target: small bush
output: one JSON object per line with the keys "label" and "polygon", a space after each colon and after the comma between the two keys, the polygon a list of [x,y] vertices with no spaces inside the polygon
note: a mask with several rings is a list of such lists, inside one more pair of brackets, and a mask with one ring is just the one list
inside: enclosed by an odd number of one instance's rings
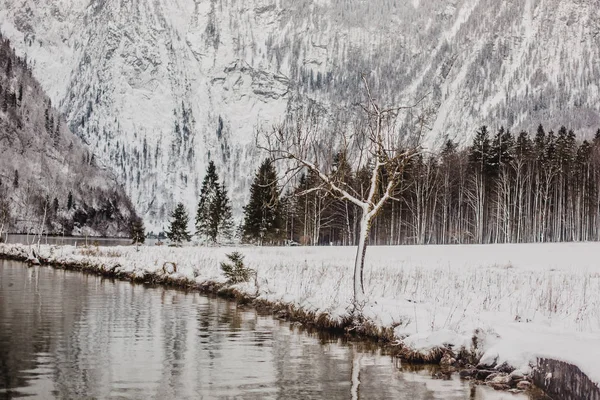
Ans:
{"label": "small bush", "polygon": [[230,262],[221,262],[220,266],[224,274],[228,279],[228,283],[235,284],[249,281],[254,272],[253,270],[244,266],[244,256],[238,252],[234,252],[226,255]]}

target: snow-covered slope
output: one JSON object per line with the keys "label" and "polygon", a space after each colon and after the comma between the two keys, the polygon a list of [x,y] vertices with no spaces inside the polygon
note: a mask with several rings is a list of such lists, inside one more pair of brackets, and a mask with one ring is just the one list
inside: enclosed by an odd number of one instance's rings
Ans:
{"label": "snow-covered slope", "polygon": [[39,83],[33,76],[25,60],[16,56],[8,40],[0,36],[0,234],[10,232],[64,234],[103,236],[125,236],[130,234],[130,222],[137,218],[133,206],[112,171],[99,162],[81,140],[68,129],[66,120],[57,111]]}
{"label": "snow-covered slope", "polygon": [[238,213],[247,195],[248,181],[263,156],[254,147],[255,132],[282,120],[286,112],[313,101],[331,114],[329,120],[348,121],[348,113],[359,112],[352,105],[361,99],[360,73],[368,73],[382,103],[407,103],[429,92],[425,106],[432,111],[432,143],[448,135],[466,141],[480,124],[529,129],[541,122],[550,127],[563,123],[585,134],[599,127],[600,33],[600,11],[595,0],[529,0],[502,2],[495,0],[443,0],[428,2],[381,0],[45,0],[0,0],[0,29],[34,65],[34,72],[54,101],[67,116],[72,128],[120,175],[140,212],[159,230],[163,225],[174,202],[184,200],[191,208],[195,203],[207,161],[213,159],[232,193]]}

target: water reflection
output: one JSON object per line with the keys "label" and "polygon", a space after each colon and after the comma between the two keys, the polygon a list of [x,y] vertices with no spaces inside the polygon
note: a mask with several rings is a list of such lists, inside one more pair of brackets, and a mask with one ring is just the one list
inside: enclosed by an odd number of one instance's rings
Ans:
{"label": "water reflection", "polygon": [[34,398],[53,398],[268,399],[526,399],[521,397],[470,386],[454,377],[446,380],[431,378],[436,373],[429,370],[403,371],[388,357],[369,350],[360,343],[348,343],[341,339],[324,335],[310,335],[285,323],[225,301],[179,291],[144,287],[82,274],[44,268],[28,268],[22,264],[0,261],[0,399],[27,396]]}

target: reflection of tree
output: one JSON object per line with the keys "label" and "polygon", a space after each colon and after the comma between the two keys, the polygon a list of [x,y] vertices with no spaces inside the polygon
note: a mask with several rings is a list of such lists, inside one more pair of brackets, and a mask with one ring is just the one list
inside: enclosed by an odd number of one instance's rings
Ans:
{"label": "reflection of tree", "polygon": [[361,363],[362,353],[357,353],[356,347],[352,346],[352,377],[351,381],[352,385],[351,390],[351,396],[353,400],[360,400],[360,377]]}
{"label": "reflection of tree", "polygon": [[164,289],[161,295],[161,306],[158,311],[161,315],[162,327],[163,366],[161,375],[162,380],[159,386],[159,397],[164,398],[172,397],[177,398],[181,397],[178,390],[186,385],[182,381],[182,369],[185,363],[185,357],[187,350],[186,342],[188,335],[188,317],[179,313],[181,307],[180,300],[186,294],[176,291]]}

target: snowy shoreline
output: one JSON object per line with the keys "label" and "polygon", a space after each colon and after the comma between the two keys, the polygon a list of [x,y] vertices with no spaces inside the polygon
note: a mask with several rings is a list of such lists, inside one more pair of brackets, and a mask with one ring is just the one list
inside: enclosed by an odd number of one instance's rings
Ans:
{"label": "snowy shoreline", "polygon": [[[491,370],[495,367],[515,369],[517,374],[529,375],[540,358],[554,359],[577,366],[597,385],[600,380],[600,289],[600,266],[594,260],[600,249],[599,243],[457,246],[369,247],[365,272],[365,283],[369,302],[363,311],[366,321],[364,333],[395,342],[406,357],[437,362],[451,347],[455,356],[462,352],[476,357],[481,368]],[[347,328],[352,304],[352,283],[353,247],[235,247],[194,247],[174,248],[153,246],[131,247],[99,247],[41,246],[37,255],[42,263],[141,281],[173,284],[237,296],[242,300],[267,305],[280,305],[279,311],[286,317],[318,321],[326,328]],[[240,251],[245,257],[245,265],[257,271],[257,278],[248,283],[228,286],[219,266],[232,251]],[[26,260],[34,247],[22,245],[0,245],[0,257]]]}

